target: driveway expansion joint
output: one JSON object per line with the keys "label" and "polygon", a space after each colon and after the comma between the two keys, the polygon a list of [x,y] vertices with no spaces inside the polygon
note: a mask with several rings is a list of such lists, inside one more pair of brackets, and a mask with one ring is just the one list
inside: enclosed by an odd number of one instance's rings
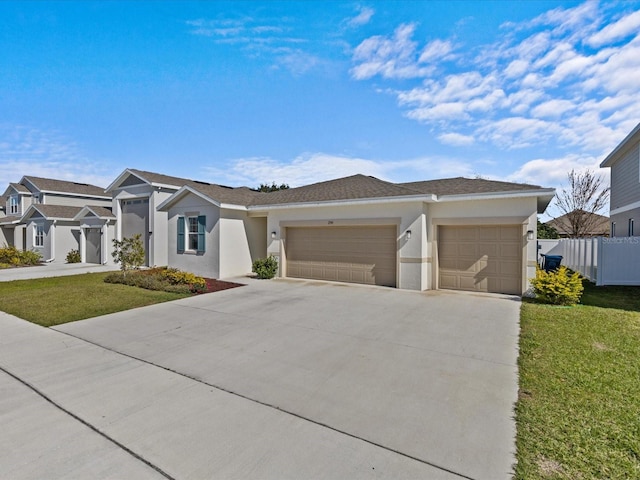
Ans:
{"label": "driveway expansion joint", "polygon": [[93,425],[64,407],[52,399],[39,389],[30,383],[0,365],[0,370],[20,383],[44,399],[45,401],[69,416],[127,453],[137,460],[145,464],[169,480],[176,480],[176,479],[154,464],[147,460],[139,454],[105,433]]}
{"label": "driveway expansion joint", "polygon": [[[467,480],[478,480],[473,477],[455,471],[443,466],[367,439],[282,408],[276,405],[261,401],[212,383],[205,382],[201,379],[126,353],[117,350],[83,338],[64,331],[59,330],[54,327],[49,327],[57,332],[109,351],[172,373],[237,397],[267,407],[330,430],[412,460],[453,475],[459,478]],[[130,450],[72,413],[58,405],[32,386],[8,372],[7,373],[23,383],[48,401],[89,427],[150,466],[169,479],[176,480],[167,474]]]}

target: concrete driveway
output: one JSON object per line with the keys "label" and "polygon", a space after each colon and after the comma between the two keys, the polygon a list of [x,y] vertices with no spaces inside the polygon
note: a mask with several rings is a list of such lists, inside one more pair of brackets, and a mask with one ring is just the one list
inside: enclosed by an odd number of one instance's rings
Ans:
{"label": "concrete driveway", "polygon": [[108,469],[118,454],[147,475],[164,475],[170,478],[510,478],[515,456],[513,406],[517,396],[517,354],[519,301],[513,297],[446,292],[409,292],[392,289],[288,280],[262,281],[244,279],[248,286],[68,324],[47,330],[8,317],[0,317],[0,366],[14,377],[5,378],[20,395],[44,395],[49,408],[63,409],[73,415],[70,423],[84,422],[96,444],[108,444],[104,456],[87,453],[87,458],[101,462],[105,476],[121,476],[121,471]]}

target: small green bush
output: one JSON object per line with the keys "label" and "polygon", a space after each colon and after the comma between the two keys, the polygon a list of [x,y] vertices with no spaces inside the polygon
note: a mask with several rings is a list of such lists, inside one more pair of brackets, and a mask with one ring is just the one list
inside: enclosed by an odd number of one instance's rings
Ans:
{"label": "small green bush", "polygon": [[276,275],[278,268],[278,262],[276,258],[272,255],[268,256],[270,257],[255,260],[252,265],[252,272],[256,274],[258,279],[272,279]]}
{"label": "small green bush", "polygon": [[72,263],[80,263],[81,261],[81,256],[79,250],[74,249],[74,250],[69,251],[67,255],[66,256],[66,262],[71,264]]}
{"label": "small green bush", "polygon": [[547,272],[542,269],[537,269],[535,278],[531,280],[533,290],[539,300],[545,303],[556,305],[574,305],[579,302],[584,288],[582,282],[580,275],[576,272],[571,273],[565,266],[561,266],[555,271]]}
{"label": "small green bush", "polygon": [[11,266],[18,266],[35,265],[41,263],[42,257],[40,253],[36,251],[23,251],[19,250],[14,246],[8,246],[6,245],[0,249],[0,264],[5,264]]}
{"label": "small green bush", "polygon": [[193,273],[180,271],[180,270],[172,268],[167,268],[162,272],[162,276],[168,280],[173,285],[187,285],[191,287],[192,291],[196,291],[200,292],[206,290],[206,283],[204,278],[197,276]]}

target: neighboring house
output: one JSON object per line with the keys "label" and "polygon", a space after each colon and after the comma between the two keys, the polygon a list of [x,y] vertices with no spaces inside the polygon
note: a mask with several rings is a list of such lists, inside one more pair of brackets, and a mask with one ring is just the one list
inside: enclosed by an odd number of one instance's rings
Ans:
{"label": "neighboring house", "polygon": [[610,229],[609,217],[580,210],[566,214],[546,222],[545,224],[555,228],[561,238],[580,238],[602,236],[608,236]]}
{"label": "neighboring house", "polygon": [[168,265],[168,228],[167,213],[156,208],[184,186],[189,185],[207,184],[187,179],[134,169],[126,169],[104,190],[112,197],[112,210],[117,219],[116,228],[116,238],[121,239],[140,234],[145,251],[145,266]]}
{"label": "neighboring house", "polygon": [[230,276],[247,274],[252,261],[266,253],[278,257],[281,276],[382,285],[415,290],[444,288],[516,294],[522,294],[528,287],[528,279],[535,275],[536,257],[535,237],[537,214],[544,211],[554,195],[554,190],[530,185],[461,178],[397,184],[362,175],[355,176],[269,193],[258,193],[245,188],[232,189],[204,183],[185,185],[159,205],[158,211],[168,213],[169,254],[168,265],[205,275]]}
{"label": "neighboring house", "polygon": [[612,237],[640,236],[640,122],[631,132],[602,162],[600,168],[611,167],[610,220],[610,233]]}
{"label": "neighboring house", "polygon": [[45,261],[63,261],[70,250],[79,248],[84,231],[75,217],[87,203],[97,208],[111,207],[111,197],[100,187],[88,184],[29,176],[25,176],[17,183],[10,183],[3,196],[5,200],[5,216],[0,218],[0,229],[2,242],[22,249],[39,251]]}

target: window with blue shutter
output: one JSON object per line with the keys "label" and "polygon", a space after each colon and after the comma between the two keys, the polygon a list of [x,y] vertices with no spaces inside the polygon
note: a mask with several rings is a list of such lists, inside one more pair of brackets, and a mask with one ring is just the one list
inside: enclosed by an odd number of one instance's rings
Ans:
{"label": "window with blue shutter", "polygon": [[206,221],[206,216],[198,216],[197,219],[198,228],[197,229],[197,253],[205,253],[205,243]]}
{"label": "window with blue shutter", "polygon": [[178,217],[177,230],[177,249],[178,253],[184,253],[185,249],[185,217]]}

